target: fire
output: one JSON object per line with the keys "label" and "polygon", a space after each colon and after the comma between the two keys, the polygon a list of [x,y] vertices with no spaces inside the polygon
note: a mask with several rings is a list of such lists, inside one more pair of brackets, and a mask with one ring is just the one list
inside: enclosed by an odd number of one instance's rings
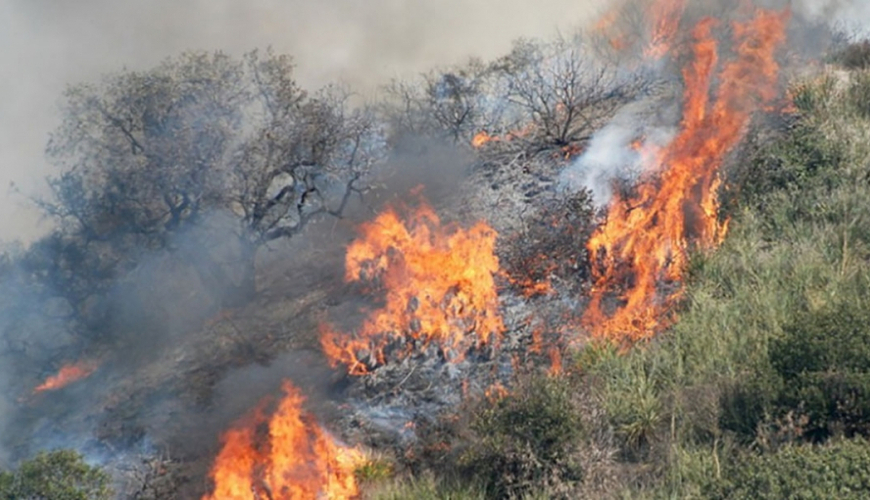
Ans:
{"label": "fire", "polygon": [[648,58],[659,59],[663,57],[669,52],[678,32],[679,24],[686,6],[686,0],[655,0],[650,5],[648,12],[649,18],[653,20],[650,41],[643,52]]}
{"label": "fire", "polygon": [[210,472],[214,487],[212,494],[203,496],[202,500],[306,500],[323,499],[338,500],[356,498],[359,494],[354,474],[355,468],[364,461],[364,455],[359,449],[346,447],[338,443],[321,428],[310,414],[301,409],[305,399],[294,386],[285,381],[284,396],[269,419],[264,416],[264,403],[222,436],[223,446]]}
{"label": "fire", "polygon": [[620,11],[617,9],[612,9],[600,17],[593,29],[594,32],[606,37],[609,44],[614,50],[621,51],[627,48],[629,44],[623,34],[618,34],[618,31],[614,27],[619,17]]}
{"label": "fire", "polygon": [[480,148],[485,144],[493,140],[499,140],[498,136],[492,136],[485,131],[481,131],[474,136],[472,140],[472,146],[476,148]]}
{"label": "fire", "polygon": [[[668,311],[680,294],[680,281],[685,270],[691,241],[701,249],[718,246],[727,231],[727,222],[719,222],[717,192],[720,185],[718,171],[726,155],[740,140],[753,112],[776,99],[778,67],[774,57],[776,50],[784,41],[788,13],[759,10],[751,21],[734,24],[735,60],[724,65],[718,76],[719,85],[714,102],[710,102],[710,90],[718,58],[717,43],[712,34],[716,21],[709,19],[701,21],[694,30],[693,60],[683,72],[686,87],[681,131],[671,144],[655,156],[657,164],[639,185],[635,194],[627,198],[615,197],[610,206],[607,219],[589,241],[588,248],[594,267],[595,285],[583,321],[594,334],[620,338],[637,339],[647,337],[666,326],[672,318]],[[617,294],[624,303],[611,315],[605,314],[603,300],[610,294]],[[675,289],[662,300],[656,286],[662,279]]]}
{"label": "fire", "polygon": [[471,145],[475,148],[480,148],[489,143],[496,142],[511,141],[525,137],[534,131],[534,123],[529,123],[522,127],[508,131],[502,135],[494,135],[484,130],[477,132],[471,141]]}
{"label": "fire", "polygon": [[633,47],[640,47],[644,56],[649,59],[660,59],[669,53],[679,32],[679,25],[686,7],[687,0],[651,0],[643,3],[647,4],[644,13],[648,23],[645,30],[647,35],[643,38],[631,35],[631,29],[620,24],[621,16],[631,17],[626,11],[636,6],[638,2],[622,2],[603,14],[592,28],[593,32],[605,37],[610,46],[615,50],[620,52]]}
{"label": "fire", "polygon": [[364,374],[373,366],[384,364],[387,350],[393,351],[393,356],[403,357],[430,344],[437,345],[449,360],[459,360],[470,348],[497,343],[505,328],[500,315],[495,278],[499,271],[499,261],[495,253],[496,232],[483,221],[465,229],[457,225],[443,225],[434,210],[422,200],[416,209],[390,207],[372,221],[361,226],[360,237],[347,248],[345,281],[366,283],[383,288],[386,294],[384,306],[372,311],[355,334],[345,334],[323,325],[321,341],[324,352],[333,366],[344,364],[352,374]]}
{"label": "fire", "polygon": [[48,377],[44,382],[34,389],[33,393],[56,390],[64,387],[72,383],[87,377],[97,370],[98,364],[91,361],[82,361],[62,366],[57,374]]}

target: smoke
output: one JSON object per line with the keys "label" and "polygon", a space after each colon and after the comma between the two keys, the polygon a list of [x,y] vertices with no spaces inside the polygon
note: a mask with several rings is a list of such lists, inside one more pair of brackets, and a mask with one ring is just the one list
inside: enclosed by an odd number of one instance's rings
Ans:
{"label": "smoke", "polygon": [[151,67],[163,59],[189,49],[222,50],[237,55],[254,48],[273,46],[277,52],[294,55],[301,85],[312,89],[340,79],[362,94],[370,97],[377,86],[396,76],[411,76],[434,66],[457,63],[470,56],[493,58],[506,52],[516,37],[548,36],[558,29],[565,30],[594,18],[607,1],[544,0],[532,3],[519,0],[452,0],[433,2],[426,0],[331,0],[320,2],[297,0],[159,0],[144,2],[120,2],[112,0],[8,0],[0,3],[0,64],[6,75],[0,83],[0,187],[15,182],[16,190],[0,188],[0,240],[33,239],[48,228],[22,194],[41,194],[45,188],[43,177],[53,172],[42,157],[47,135],[57,122],[57,103],[66,84],[94,80],[102,74],[126,68],[141,69]]}
{"label": "smoke", "polygon": [[[610,122],[594,134],[585,152],[563,171],[560,179],[562,187],[574,191],[587,188],[591,193],[595,204],[600,207],[608,203],[613,193],[613,186],[619,181],[634,182],[645,167],[643,153],[637,146],[640,142],[653,148],[664,147],[675,134],[679,118],[679,100],[675,93],[645,97],[623,107]],[[758,2],[758,6],[775,9],[791,8],[792,22],[789,32],[789,53],[801,60],[817,60],[831,47],[833,31],[843,31],[853,37],[866,35],[870,18],[870,4],[859,0],[771,0]],[[695,0],[687,3],[687,19],[692,20],[711,14],[719,19],[727,18],[740,10],[736,3],[720,0]],[[643,61],[644,65],[655,73],[662,82],[676,82],[676,66],[666,61]],[[647,9],[653,0],[643,0],[634,3],[618,2],[614,6],[631,4],[632,8]]]}
{"label": "smoke", "polygon": [[648,99],[630,103],[619,110],[608,124],[594,134],[586,151],[573,163],[561,173],[561,186],[575,192],[586,187],[591,192],[594,204],[599,207],[607,204],[612,196],[614,182],[618,180],[636,180],[644,167],[644,151],[665,146],[674,135],[678,109],[676,99]]}

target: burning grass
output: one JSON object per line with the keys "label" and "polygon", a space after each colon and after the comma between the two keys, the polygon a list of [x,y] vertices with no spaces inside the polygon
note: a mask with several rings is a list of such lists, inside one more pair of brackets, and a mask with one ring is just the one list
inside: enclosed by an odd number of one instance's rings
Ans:
{"label": "burning grass", "polygon": [[388,208],[372,221],[360,226],[360,237],[348,247],[346,257],[346,281],[360,283],[385,294],[384,306],[370,311],[360,327],[351,333],[340,332],[327,325],[322,326],[322,348],[333,366],[344,364],[351,374],[359,375],[385,363],[388,355],[400,359],[434,345],[447,360],[461,360],[468,350],[498,343],[505,328],[499,311],[495,278],[499,271],[499,261],[495,254],[496,232],[482,221],[466,229],[457,225],[443,224],[432,208],[422,200],[417,207]]}
{"label": "burning grass", "polygon": [[[736,59],[725,63],[718,75],[719,85],[714,102],[709,99],[718,59],[717,43],[712,33],[717,21],[707,18],[693,29],[693,59],[683,72],[685,87],[683,117],[680,133],[673,142],[655,156],[655,164],[646,167],[647,174],[630,197],[615,196],[610,205],[606,220],[586,245],[592,261],[595,286],[583,320],[585,326],[597,336],[634,340],[647,338],[671,324],[673,317],[670,311],[681,292],[690,249],[712,248],[720,244],[729,224],[719,219],[718,205],[719,169],[726,156],[740,141],[754,111],[773,101],[777,97],[778,67],[774,55],[784,41],[788,13],[759,10],[751,21],[734,23]],[[615,294],[622,302],[613,312],[607,310],[604,299]],[[675,290],[661,295],[660,288],[663,281],[676,284]]]}
{"label": "burning grass", "polygon": [[312,500],[318,498],[337,500],[356,498],[359,493],[354,471],[366,459],[360,450],[342,445],[328,434],[303,407],[304,398],[295,386],[285,382],[283,397],[269,417],[265,415],[266,402],[223,434],[223,446],[209,474],[215,484],[211,494],[203,496],[201,500]]}

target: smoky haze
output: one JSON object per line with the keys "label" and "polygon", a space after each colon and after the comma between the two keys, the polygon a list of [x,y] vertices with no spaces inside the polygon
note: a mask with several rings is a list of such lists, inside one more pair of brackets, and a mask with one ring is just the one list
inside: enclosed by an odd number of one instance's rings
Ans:
{"label": "smoky haze", "polygon": [[102,74],[126,68],[147,68],[186,49],[222,50],[234,54],[268,46],[295,57],[299,82],[310,89],[339,79],[365,95],[392,77],[411,75],[435,66],[455,63],[471,56],[490,58],[506,52],[514,38],[548,36],[559,30],[568,30],[595,17],[608,2],[604,0],[543,0],[536,2],[517,0],[369,0],[362,2],[347,0],[164,0],[121,2],[114,0],[3,0],[0,4],[0,65],[5,73],[0,82],[0,208],[0,240],[33,239],[48,228],[23,196],[45,192],[44,176],[52,172],[42,155],[48,134],[56,124],[59,99],[66,84],[94,80]]}

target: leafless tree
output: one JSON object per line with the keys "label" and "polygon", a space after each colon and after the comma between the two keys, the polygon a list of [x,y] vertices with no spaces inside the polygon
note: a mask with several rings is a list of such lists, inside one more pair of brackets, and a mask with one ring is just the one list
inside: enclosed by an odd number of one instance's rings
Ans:
{"label": "leafless tree", "polygon": [[578,36],[570,39],[560,38],[551,44],[525,40],[517,41],[512,52],[496,63],[506,83],[506,99],[523,113],[530,126],[522,136],[526,144],[535,149],[566,146],[583,142],[621,106],[633,99],[646,88],[647,80],[639,73],[624,71],[597,58],[587,50],[585,38]]}
{"label": "leafless tree", "polygon": [[385,87],[386,100],[383,109],[394,133],[401,135],[407,133],[425,136],[433,136],[467,144],[479,132],[496,130],[502,126],[504,103],[499,101],[497,92],[491,86],[494,80],[491,68],[479,60],[474,59],[463,65],[432,71],[421,75],[418,79],[410,81],[394,81]]}

